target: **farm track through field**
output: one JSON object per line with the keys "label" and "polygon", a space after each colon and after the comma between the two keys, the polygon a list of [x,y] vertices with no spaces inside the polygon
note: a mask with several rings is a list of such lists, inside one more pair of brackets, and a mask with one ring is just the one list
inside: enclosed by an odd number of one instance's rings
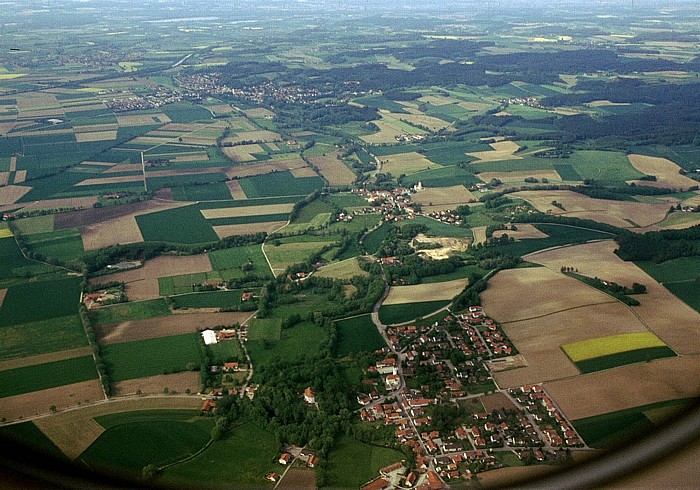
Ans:
{"label": "farm track through field", "polygon": [[521,318],[514,320],[499,322],[503,325],[506,325],[539,319],[544,318],[562,313],[579,309],[584,308],[594,307],[606,304],[613,304],[619,302],[618,300],[609,301],[598,303],[594,303],[574,306],[572,307],[566,308],[527,318]]}
{"label": "farm track through field", "polygon": [[6,370],[24,367],[52,362],[86,356],[92,356],[92,351],[90,347],[84,347],[80,348],[55,352],[33,356],[14,359],[4,361],[0,361],[0,372]]}

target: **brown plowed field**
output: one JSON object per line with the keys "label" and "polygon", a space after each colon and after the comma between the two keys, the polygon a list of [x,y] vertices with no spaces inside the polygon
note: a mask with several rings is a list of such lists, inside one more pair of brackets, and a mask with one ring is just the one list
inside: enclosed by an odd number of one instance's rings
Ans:
{"label": "brown plowed field", "polygon": [[82,382],[9,397],[0,398],[0,416],[10,421],[50,413],[52,405],[59,410],[76,406],[80,403],[94,402],[105,398],[99,379]]}
{"label": "brown plowed field", "polygon": [[33,188],[27,186],[7,185],[0,187],[0,204],[13,204],[16,202]]}
{"label": "brown plowed field", "polygon": [[641,363],[550,382],[543,385],[569,419],[578,419],[653,403],[682,398],[697,397],[700,392],[700,357],[695,355],[655,360],[651,362]]}
{"label": "brown plowed field", "polygon": [[143,237],[134,216],[126,216],[103,222],[99,224],[81,227],[81,235],[83,243],[83,247],[85,251],[96,250],[113,245],[120,244],[138,243],[143,241]]}
{"label": "brown plowed field", "polygon": [[312,469],[293,468],[289,470],[278,484],[277,488],[281,490],[314,490],[317,488],[316,483],[316,472]]}
{"label": "brown plowed field", "polygon": [[[623,261],[612,252],[616,249],[616,243],[606,241],[547,251],[526,257],[528,261],[539,263],[558,272],[562,265],[577,268],[580,273],[590,277],[598,277],[604,280],[613,281],[630,287],[634,281],[647,286],[647,294],[634,296],[642,304],[633,308],[635,313],[647,324],[650,329],[670,347],[680,354],[700,354],[700,314],[681,301],[633,263]],[[490,283],[489,288],[484,294],[488,296],[492,283]]]}
{"label": "brown plowed field", "polygon": [[229,189],[231,196],[234,200],[243,200],[247,199],[247,197],[241,186],[240,182],[237,180],[232,180],[225,183]]}
{"label": "brown plowed field", "polygon": [[515,410],[515,406],[511,400],[503,393],[497,393],[481,397],[480,400],[486,412],[491,412],[496,409],[502,409]]}
{"label": "brown plowed field", "polygon": [[[210,272],[212,268],[207,255],[202,255],[182,256],[163,255],[147,261],[139,268],[116,273],[109,276],[109,280],[125,282],[125,293],[130,300],[137,301],[156,298],[160,297],[158,281],[158,277],[164,277],[184,274]],[[101,282],[103,278],[98,278],[96,282]]]}
{"label": "brown plowed field", "polygon": [[195,332],[218,325],[231,325],[235,323],[242,323],[250,317],[252,313],[240,312],[229,312],[225,313],[193,313],[172,315],[148,319],[101,325],[94,327],[101,344],[107,344],[143,340]]}
{"label": "brown plowed field", "polygon": [[[99,201],[97,197],[89,196],[91,197],[68,198],[43,200],[32,203],[22,208],[22,211],[28,211],[38,209],[69,208],[73,208],[92,209],[93,204]],[[68,213],[62,213],[55,216],[63,216]]]}
{"label": "brown plowed field", "polygon": [[97,439],[104,429],[94,421],[94,417],[117,413],[144,410],[163,410],[176,409],[197,410],[201,405],[201,400],[196,397],[164,397],[135,398],[123,400],[114,399],[91,406],[78,409],[39,419],[34,422],[46,436],[71,459],[75,459]]}
{"label": "brown plowed field", "polygon": [[[57,361],[92,355],[92,351],[90,347],[84,347],[80,348],[55,352],[28,357],[8,360],[4,361],[0,361],[0,371],[47,363]],[[2,303],[2,294],[4,290],[0,290],[0,307]]]}
{"label": "brown plowed field", "polygon": [[103,223],[108,220],[126,216],[134,216],[184,206],[192,203],[184,202],[165,202],[153,200],[128,204],[86,209],[69,213],[64,213],[56,215],[54,221],[54,226],[55,230],[60,230]]}
{"label": "brown plowed field", "polygon": [[614,300],[609,296],[563,274],[544,268],[528,268],[501,271],[489,280],[489,288],[481,294],[482,303],[487,313],[497,321],[503,323],[529,319],[562,311],[576,307],[608,303]]}
{"label": "brown plowed field", "polygon": [[133,379],[114,383],[113,386],[116,396],[134,395],[139,389],[141,394],[160,394],[164,393],[164,389],[168,387],[169,393],[177,393],[182,394],[189,389],[191,393],[197,393],[199,390],[199,373],[187,371],[186,372]]}

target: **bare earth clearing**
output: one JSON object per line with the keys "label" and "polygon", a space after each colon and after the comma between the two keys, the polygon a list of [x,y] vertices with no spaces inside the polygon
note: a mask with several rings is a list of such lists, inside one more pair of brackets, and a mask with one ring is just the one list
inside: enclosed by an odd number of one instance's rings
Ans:
{"label": "bare earth clearing", "polygon": [[404,286],[396,286],[392,287],[383,305],[390,305],[403,304],[415,302],[449,300],[453,298],[463,290],[468,283],[468,279],[458,279],[456,280],[439,283],[432,283]]}
{"label": "bare earth clearing", "polygon": [[505,408],[505,409],[514,410],[515,406],[511,401],[504,393],[500,393],[493,394],[481,397],[480,400],[486,412],[491,413],[493,410]]}
{"label": "bare earth clearing", "polygon": [[[513,193],[510,197],[521,198],[529,202],[541,212],[593,220],[624,228],[645,227],[659,222],[664,219],[669,208],[668,203],[655,203],[657,204],[623,201],[616,201],[596,199],[569,191],[563,190],[553,190],[551,191],[524,191]],[[564,210],[552,205],[553,200],[563,205]]]}
{"label": "bare earth clearing", "polygon": [[[553,270],[559,270],[562,265],[578,268],[580,273],[590,277],[597,277],[630,287],[634,281],[647,286],[647,294],[634,296],[641,304],[632,308],[634,311],[649,328],[670,347],[680,354],[700,354],[700,314],[684,303],[631,262],[624,262],[612,252],[617,248],[615,242],[602,242],[587,244],[544,252],[526,257],[528,261],[539,263]],[[485,292],[487,296],[490,289]]]}
{"label": "bare earth clearing", "polygon": [[[201,253],[200,255],[184,256],[163,255],[147,261],[139,268],[116,273],[109,276],[109,280],[124,282],[126,295],[132,301],[138,301],[160,297],[158,278],[185,274],[209,272],[212,268],[207,255]],[[101,283],[105,278],[98,278],[93,283]]]}
{"label": "bare earth clearing", "polygon": [[178,373],[140,378],[117,382],[113,384],[116,396],[123,396],[136,394],[140,390],[140,394],[163,394],[166,387],[169,393],[185,393],[187,389],[192,393],[197,393],[199,389],[199,372],[186,371]]}
{"label": "bare earth clearing", "polygon": [[434,260],[442,260],[448,258],[455,252],[463,252],[467,250],[469,246],[470,240],[466,239],[446,237],[428,237],[423,234],[420,234],[416,236],[411,244],[415,248],[420,243],[430,243],[442,245],[440,248],[421,250],[417,254],[428,256]]}
{"label": "bare earth clearing", "polygon": [[104,429],[94,421],[94,417],[116,413],[144,410],[162,410],[175,409],[196,410],[201,406],[201,400],[197,397],[168,397],[164,396],[121,400],[115,399],[91,406],[70,411],[39,419],[34,422],[50,440],[56,444],[70,459],[75,459],[97,439]]}
{"label": "bare earth clearing", "polygon": [[700,392],[700,357],[694,355],[672,358],[667,358],[579,376],[574,378],[550,382],[543,385],[569,419],[579,419],[662,401],[698,396]]}
{"label": "bare earth clearing", "polygon": [[0,398],[0,416],[12,421],[33,416],[50,413],[53,405],[59,410],[75,406],[79,404],[98,401],[104,399],[104,395],[99,379],[82,382],[38,391],[4,398]]}
{"label": "bare earth clearing", "polygon": [[135,341],[196,332],[217,325],[231,325],[237,323],[242,323],[251,316],[251,313],[241,312],[228,312],[224,313],[186,313],[140,320],[133,320],[116,323],[95,326],[96,333],[102,344],[108,344]]}

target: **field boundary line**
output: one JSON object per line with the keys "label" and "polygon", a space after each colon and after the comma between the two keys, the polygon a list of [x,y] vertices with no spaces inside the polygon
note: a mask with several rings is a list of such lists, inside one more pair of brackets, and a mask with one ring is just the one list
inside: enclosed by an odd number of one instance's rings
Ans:
{"label": "field boundary line", "polygon": [[611,301],[607,301],[599,303],[594,303],[576,306],[540,315],[532,317],[514,320],[509,321],[505,322],[498,322],[503,325],[517,323],[532,320],[539,319],[561,313],[578,309],[610,304],[618,303],[618,300]]}

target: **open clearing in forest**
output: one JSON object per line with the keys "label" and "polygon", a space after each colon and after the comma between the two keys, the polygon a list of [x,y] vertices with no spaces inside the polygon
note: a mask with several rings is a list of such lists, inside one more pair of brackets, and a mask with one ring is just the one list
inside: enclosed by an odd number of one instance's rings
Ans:
{"label": "open clearing in forest", "polygon": [[588,306],[614,302],[613,298],[574,279],[545,268],[505,269],[490,279],[488,289],[481,294],[482,304],[489,315],[499,322],[504,323],[535,318],[583,306]]}
{"label": "open clearing in forest", "polygon": [[[546,238],[549,236],[531,224],[519,223],[516,226],[518,230],[498,230],[493,232],[493,237],[498,238],[505,234],[518,240],[527,239],[535,239]],[[484,239],[485,241],[485,234]]]}
{"label": "open clearing in forest", "polygon": [[336,152],[326,156],[312,156],[308,158],[311,164],[318,168],[321,174],[329,183],[332,186],[350,185],[355,181],[356,177],[355,173],[345,165],[337,157],[338,153]]}
{"label": "open clearing in forest", "polygon": [[251,216],[270,215],[277,214],[290,213],[294,207],[294,203],[288,203],[284,204],[276,204],[256,206],[243,206],[200,210],[205,219],[212,219]]}
{"label": "open clearing in forest", "polygon": [[58,410],[76,406],[80,404],[102,400],[104,396],[100,380],[91,380],[8,397],[0,398],[0,416],[10,421],[50,413],[53,405]]}
{"label": "open clearing in forest", "polygon": [[[660,222],[664,219],[669,208],[669,203],[645,203],[629,201],[618,201],[595,199],[572,191],[560,190],[543,191],[523,191],[510,194],[510,197],[521,198],[529,202],[538,210],[544,213],[594,220],[600,222],[623,228],[645,227]],[[552,204],[553,200],[563,206],[564,210]]]}
{"label": "open clearing in forest", "polygon": [[200,255],[182,256],[163,255],[145,262],[142,267],[109,275],[107,279],[99,277],[91,282],[98,284],[107,280],[125,282],[125,294],[132,301],[138,301],[160,297],[158,278],[186,274],[210,272],[212,268],[207,255],[201,253]]}
{"label": "open clearing in forest", "polygon": [[661,359],[578,376],[570,379],[563,379],[547,383],[543,385],[569,419],[578,419],[668,400],[697,397],[700,392],[700,357],[693,355]]}
{"label": "open clearing in forest", "polygon": [[456,296],[465,288],[468,283],[468,279],[459,279],[451,281],[438,283],[433,283],[404,286],[393,286],[382,305],[394,305],[425,301],[427,299],[433,301],[450,300]]}
{"label": "open clearing in forest", "polygon": [[104,428],[94,421],[95,417],[116,413],[145,410],[173,410],[177,409],[196,410],[201,406],[201,400],[197,397],[168,397],[164,396],[121,400],[114,400],[40,419],[34,422],[48,438],[71,459],[75,459],[86,449],[104,432]]}
{"label": "open clearing in forest", "polygon": [[416,152],[409,152],[399,154],[389,155],[381,157],[381,171],[385,173],[390,173],[395,176],[406,174],[406,175],[434,168],[441,168],[441,166],[432,162],[423,155]]}
{"label": "open clearing in forest", "polygon": [[460,205],[465,205],[472,201],[478,200],[473,194],[462,185],[454,185],[456,186],[445,187],[425,188],[416,193],[411,196],[411,200],[418,203],[422,206],[424,212],[428,213],[436,211],[447,210],[453,210]]}
{"label": "open clearing in forest", "polygon": [[159,375],[147,377],[126,380],[113,383],[114,394],[117,396],[133,395],[139,393],[144,395],[155,394],[163,394],[166,388],[171,395],[176,393],[180,394],[185,393],[187,389],[192,393],[198,393],[200,385],[199,372],[185,371],[179,373]]}
{"label": "open clearing in forest", "polygon": [[217,236],[221,239],[231,236],[238,235],[254,234],[262,232],[270,234],[278,230],[288,223],[286,221],[271,221],[267,222],[227,225],[214,226],[212,227]]}
{"label": "open clearing in forest", "polygon": [[669,188],[684,189],[698,185],[697,181],[679,173],[680,167],[676,164],[668,159],[643,155],[632,154],[627,157],[636,170],[646,175],[652,175],[656,177],[656,181],[647,181],[639,180],[633,181],[638,185]]}
{"label": "open clearing in forest", "polygon": [[521,148],[518,144],[512,141],[500,141],[489,144],[494,150],[466,153],[466,154],[477,159],[477,160],[470,163],[475,164],[485,162],[491,162],[519,159],[523,158],[514,154]]}
{"label": "open clearing in forest", "polygon": [[140,320],[132,320],[116,323],[97,325],[95,329],[101,344],[108,344],[150,339],[195,332],[218,325],[230,325],[243,322],[252,315],[248,312],[227,312],[225,313],[187,313],[177,314]]}
{"label": "open clearing in forest", "polygon": [[[623,261],[612,252],[617,248],[615,242],[597,242],[543,252],[526,257],[528,261],[539,263],[553,270],[558,270],[563,266],[575,267],[581,274],[591,277],[596,277],[630,287],[635,282],[646,285],[647,293],[635,296],[641,305],[633,307],[634,311],[655,334],[678,354],[693,354],[700,353],[700,314],[684,303],[633,263]],[[490,288],[483,294],[488,295]],[[524,292],[519,292],[521,298]]]}

